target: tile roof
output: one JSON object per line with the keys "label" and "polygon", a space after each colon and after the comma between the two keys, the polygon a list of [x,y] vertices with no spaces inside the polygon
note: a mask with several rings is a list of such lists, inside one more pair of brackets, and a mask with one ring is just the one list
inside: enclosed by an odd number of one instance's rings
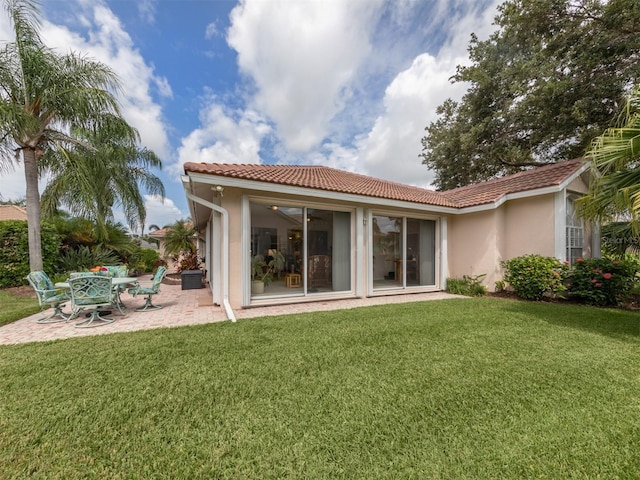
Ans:
{"label": "tile roof", "polygon": [[5,220],[27,220],[26,209],[15,205],[0,205],[0,221]]}
{"label": "tile roof", "polygon": [[185,172],[205,174],[231,178],[321,190],[445,207],[461,208],[495,202],[507,194],[538,189],[560,184],[579,169],[585,161],[581,159],[575,159],[533,169],[468,186],[442,192],[402,184],[323,166],[240,164],[184,163]]}
{"label": "tile roof", "polygon": [[471,185],[442,192],[450,199],[455,202],[461,207],[466,207],[496,202],[505,195],[560,185],[581,167],[585,163],[585,159],[573,159],[519,172],[515,174],[486,181]]}
{"label": "tile roof", "polygon": [[384,180],[323,166],[276,165],[187,163],[183,166],[186,172],[198,173],[291,186],[343,193],[440,206],[456,207],[455,203],[451,201],[440,192]]}

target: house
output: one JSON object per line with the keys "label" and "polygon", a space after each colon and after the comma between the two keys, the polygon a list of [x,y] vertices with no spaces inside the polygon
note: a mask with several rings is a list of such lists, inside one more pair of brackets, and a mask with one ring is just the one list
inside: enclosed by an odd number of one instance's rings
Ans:
{"label": "house", "polygon": [[[186,163],[182,179],[192,218],[204,241],[204,255],[214,303],[224,305],[229,317],[233,319],[233,309],[262,305],[444,290],[446,278],[485,274],[484,281],[491,290],[502,276],[501,262],[520,255],[534,253],[570,261],[582,256],[599,255],[599,234],[575,215],[574,201],[587,190],[589,167],[585,161],[576,159],[521,172],[516,174],[448,191],[438,192],[321,166],[263,165]],[[282,253],[283,262],[274,273],[274,281],[261,293],[251,292],[251,261],[258,254],[267,261]]]}
{"label": "house", "polygon": [[17,220],[26,221],[27,219],[26,209],[22,207],[14,205],[0,205],[0,221],[9,220]]}

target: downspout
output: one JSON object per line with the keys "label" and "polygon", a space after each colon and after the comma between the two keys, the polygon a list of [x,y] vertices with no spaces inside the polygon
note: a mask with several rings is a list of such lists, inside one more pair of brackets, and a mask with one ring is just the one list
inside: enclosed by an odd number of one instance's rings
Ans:
{"label": "downspout", "polygon": [[229,221],[228,212],[223,208],[215,204],[195,196],[191,193],[185,192],[188,199],[211,209],[221,214],[223,221],[223,250],[222,254],[223,258],[222,278],[223,288],[223,305],[226,314],[229,320],[236,322],[235,316],[229,302]]}

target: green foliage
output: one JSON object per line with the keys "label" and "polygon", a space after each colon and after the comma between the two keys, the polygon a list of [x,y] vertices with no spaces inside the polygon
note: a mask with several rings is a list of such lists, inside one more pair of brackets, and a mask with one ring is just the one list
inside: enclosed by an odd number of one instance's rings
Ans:
{"label": "green foliage", "polygon": [[135,261],[131,263],[132,267],[137,270],[145,272],[152,272],[155,268],[160,260],[160,256],[158,251],[153,249],[147,248],[141,248],[135,252],[135,256],[132,256],[132,261],[135,257]]}
{"label": "green foliage", "polygon": [[637,227],[628,222],[612,222],[606,224],[601,227],[601,242],[603,255],[617,258],[624,257],[626,252],[640,253],[640,236]]}
{"label": "green foliage", "polygon": [[517,295],[522,298],[532,300],[539,300],[546,294],[554,295],[565,290],[564,280],[568,269],[567,265],[552,257],[545,257],[535,254],[517,257],[501,263],[505,270],[504,281],[511,286]]}
{"label": "green foliage", "polygon": [[486,287],[483,285],[482,280],[487,274],[482,274],[480,275],[472,276],[464,275],[461,279],[457,278],[447,278],[446,283],[446,291],[449,293],[470,296],[482,296],[486,295],[487,291]]}
{"label": "green foliage", "polygon": [[607,258],[578,259],[573,268],[569,280],[569,289],[573,297],[590,304],[601,306],[615,306],[626,299],[636,284],[636,274],[640,268],[639,260],[630,258],[625,260],[614,260]]}
{"label": "green foliage", "polygon": [[274,251],[273,256],[265,258],[263,255],[256,255],[251,258],[251,278],[254,280],[260,280],[264,282],[265,286],[269,285],[273,279],[273,276],[283,268],[286,262],[284,255],[279,251]]}
{"label": "green foliage", "polygon": [[[30,0],[10,0],[2,3],[10,20],[13,32],[11,41],[3,42],[0,52],[0,89],[3,93],[0,107],[0,166],[15,163],[16,152],[21,152],[25,173],[27,214],[30,225],[29,235],[33,237],[33,245],[40,243],[41,204],[38,189],[38,178],[45,170],[40,163],[48,150],[73,147],[77,142],[69,134],[71,128],[98,128],[111,116],[120,114],[117,100],[114,94],[119,88],[119,82],[115,73],[105,65],[75,52],[61,54],[45,45],[41,39],[38,2]],[[29,252],[31,269],[38,270],[43,268],[44,252],[34,249]],[[94,185],[98,185],[106,179],[93,176]]]}
{"label": "green foliage", "polygon": [[[12,221],[0,221],[0,287],[9,287],[27,284],[26,277],[30,271],[29,261],[28,230],[26,221]],[[60,250],[60,241],[53,225],[46,223],[41,223],[41,236],[44,270],[51,275],[56,271],[57,262]]]}
{"label": "green foliage", "polygon": [[112,251],[106,250],[99,248],[92,249],[86,246],[82,246],[77,249],[68,249],[60,256],[60,265],[63,270],[67,272],[88,270],[88,269],[98,265],[115,265],[120,263],[120,258]]}
{"label": "green foliage", "polygon": [[150,150],[138,146],[139,136],[137,131],[117,115],[105,115],[99,128],[72,128],[71,133],[78,141],[63,152],[51,149],[46,152],[42,160],[42,168],[46,168],[51,177],[42,196],[42,207],[44,212],[52,212],[64,206],[77,215],[92,219],[96,226],[96,234],[101,241],[109,240],[110,234],[107,226],[113,222],[113,207],[119,206],[132,230],[145,222],[146,216],[145,200],[140,190],[143,186],[147,192],[164,198],[165,190],[161,180],[150,171],[154,168],[161,169],[162,164],[159,158]]}
{"label": "green foliage", "polygon": [[481,41],[473,34],[469,46],[469,66],[459,66],[453,80],[470,85],[460,103],[448,99],[438,109],[438,119],[426,127],[426,136],[422,139],[424,164],[436,172],[435,184],[438,189],[445,190],[516,171],[527,165],[559,161],[582,156],[592,139],[606,129],[620,107],[619,103],[630,85],[640,84],[640,63],[637,59],[640,47],[640,3],[636,0],[583,1],[564,0],[509,0],[500,5],[496,23],[499,29],[485,41]]}
{"label": "green foliage", "polygon": [[[594,170],[587,195],[580,199],[579,206],[583,215],[588,219],[610,221],[603,230],[603,240],[610,240],[606,245],[608,251],[618,254],[625,252],[629,246],[638,251],[640,205],[640,84],[627,96],[627,101],[616,127],[609,128],[601,135],[594,139],[587,155],[592,161],[592,169]],[[628,222],[617,222],[621,218],[627,218]]]}
{"label": "green foliage", "polygon": [[176,256],[184,253],[195,252],[196,248],[194,238],[197,233],[191,221],[182,219],[177,221],[167,229],[164,241],[164,247],[167,254]]}

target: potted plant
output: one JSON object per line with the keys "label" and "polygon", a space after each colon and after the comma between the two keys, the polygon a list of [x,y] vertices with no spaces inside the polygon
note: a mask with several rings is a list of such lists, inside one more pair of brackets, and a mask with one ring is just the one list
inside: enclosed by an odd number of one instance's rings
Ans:
{"label": "potted plant", "polygon": [[285,257],[280,251],[270,251],[270,256],[266,258],[262,255],[256,255],[252,257],[251,266],[252,292],[254,294],[259,294],[264,293],[264,288],[270,284],[275,274],[282,270],[285,264]]}

